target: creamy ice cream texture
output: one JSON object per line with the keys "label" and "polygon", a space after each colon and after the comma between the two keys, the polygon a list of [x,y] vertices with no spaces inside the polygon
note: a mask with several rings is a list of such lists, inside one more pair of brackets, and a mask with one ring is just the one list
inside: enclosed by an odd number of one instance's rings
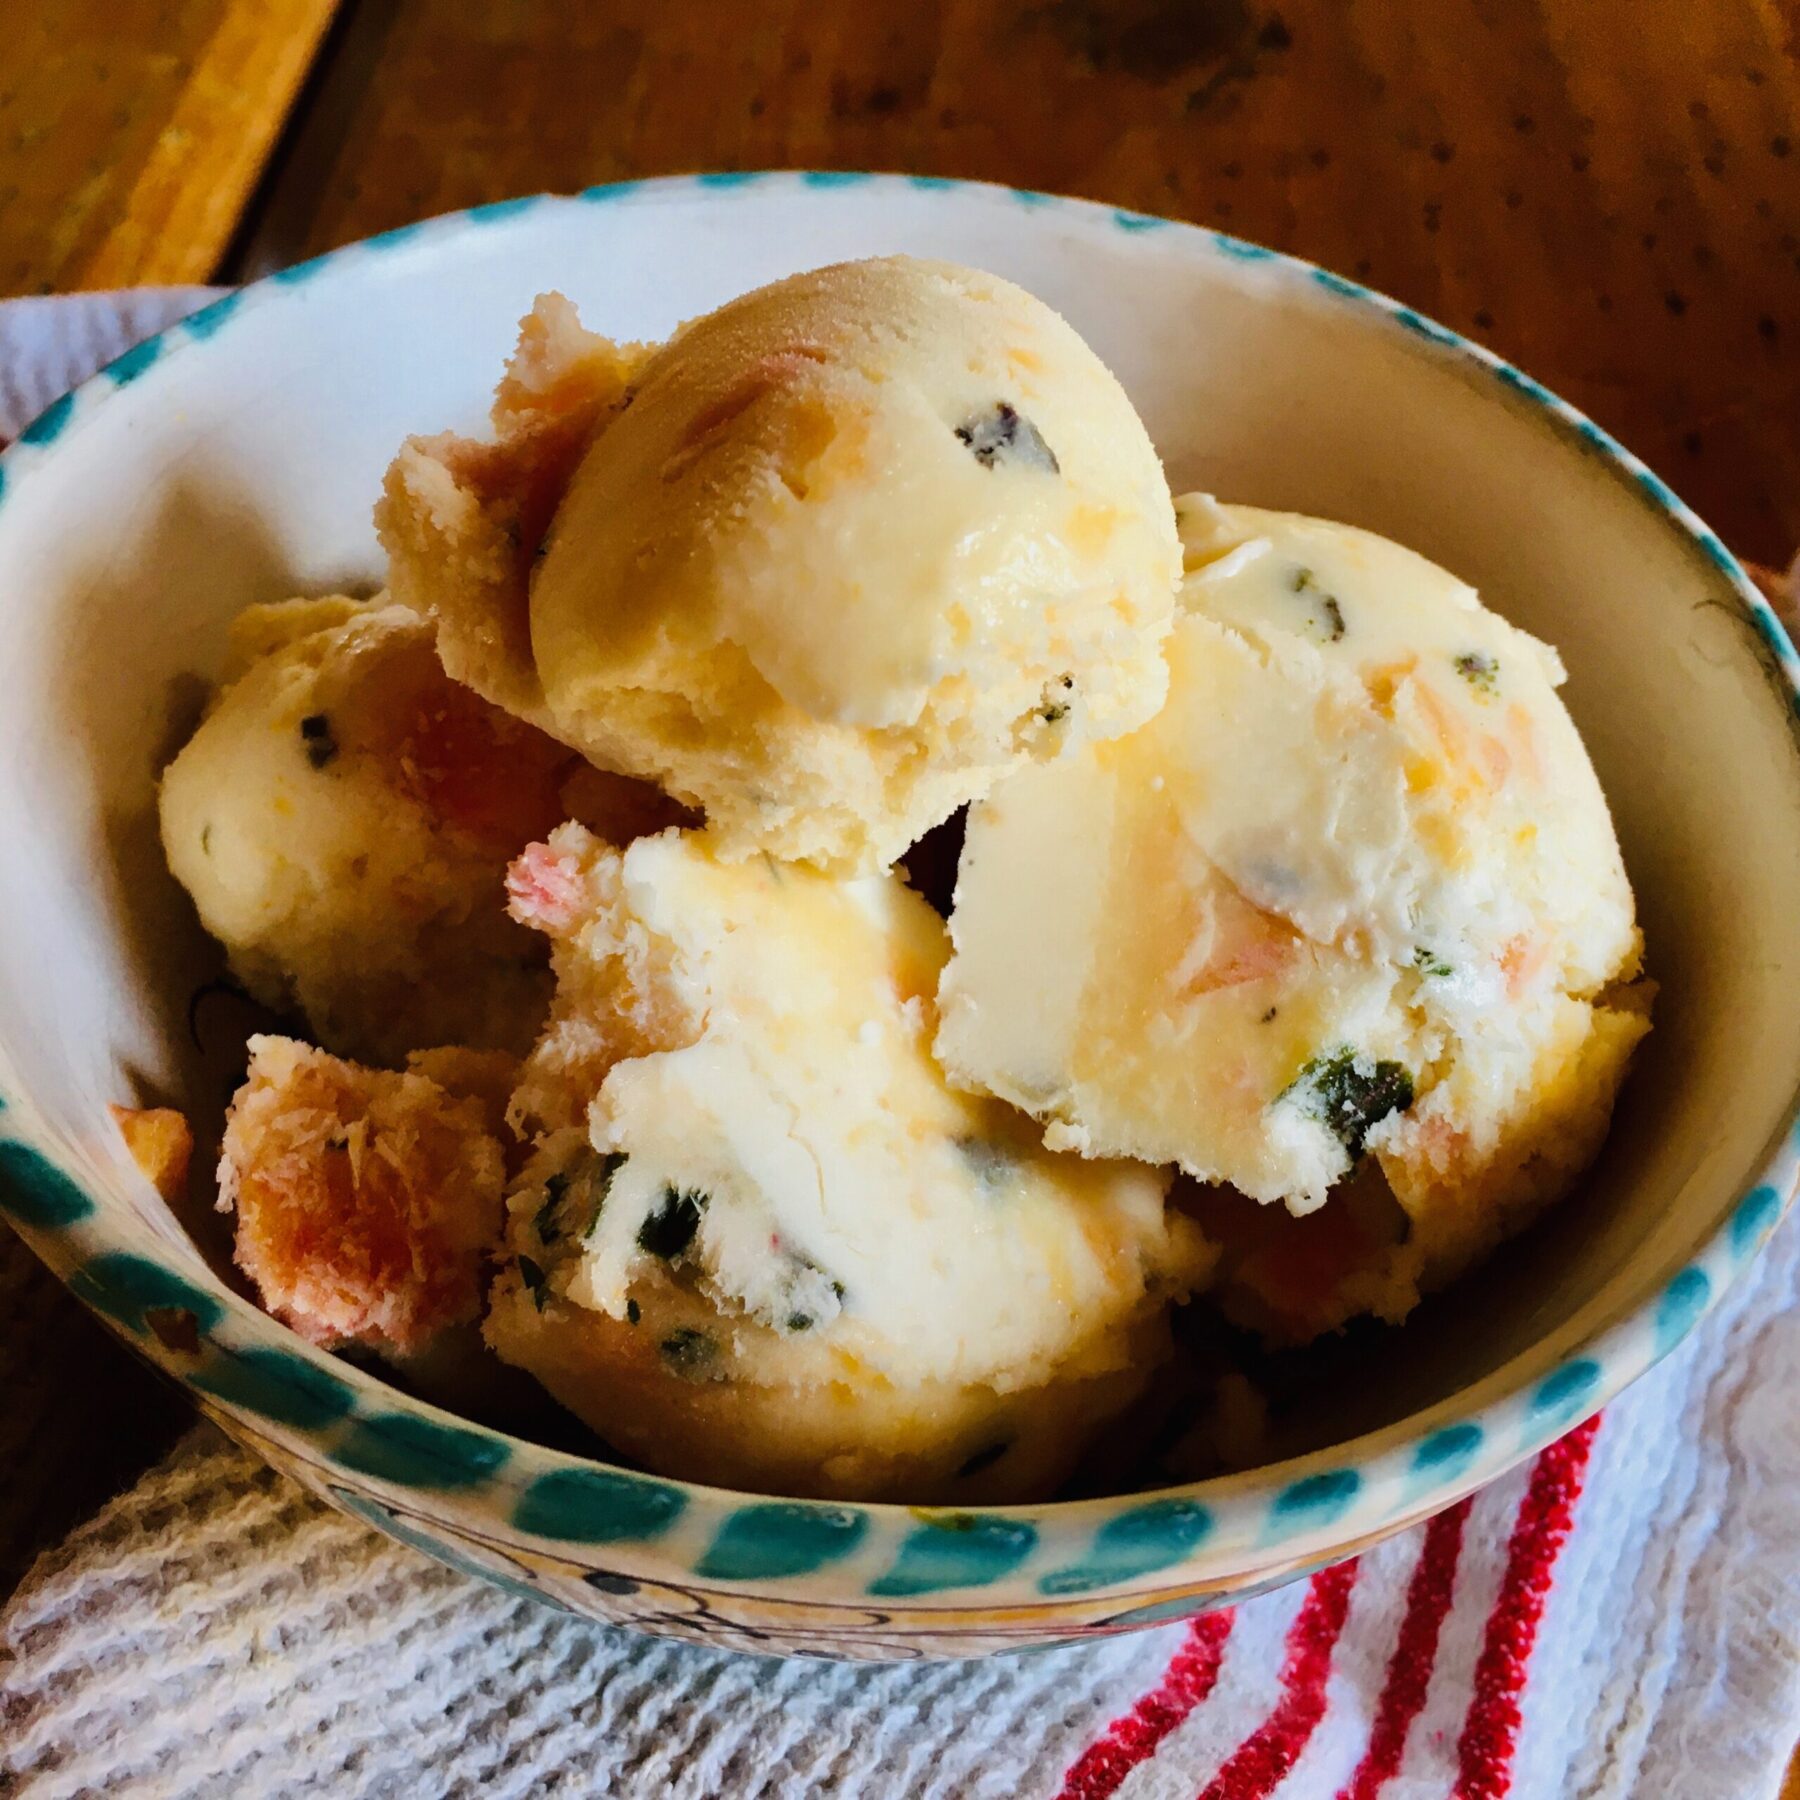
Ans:
{"label": "creamy ice cream texture", "polygon": [[389,604],[332,598],[250,607],[233,625],[235,670],[202,725],[165,772],[160,791],[161,832],[170,867],[251,992],[275,1008],[299,1007],[329,1048],[390,1062],[416,1047],[451,1042],[524,1050],[541,1019],[549,988],[538,946],[503,914],[502,874],[511,853],[565,813],[558,787],[572,760],[564,747],[445,679],[434,655],[430,625],[411,610]]}
{"label": "creamy ice cream texture", "polygon": [[[399,605],[333,599],[249,610],[235,628],[235,677],[163,782],[168,859],[255,992],[301,1006],[327,1047],[408,1068],[394,1074],[262,1039],[226,1144],[241,1254],[271,1308],[320,1340],[410,1350],[467,1328],[494,1253],[485,1339],[608,1440],[666,1472],[764,1491],[980,1504],[1050,1493],[1168,1355],[1170,1305],[1208,1283],[1227,1315],[1277,1341],[1304,1341],[1364,1311],[1394,1320],[1564,1191],[1593,1156],[1649,1008],[1631,896],[1600,787],[1560,698],[1561,663],[1443,569],[1367,531],[1190,496],[1172,505],[1157,457],[1120,387],[1065,321],[1018,288],[970,269],[891,258],[812,271],[743,296],[649,349],[586,332],[560,296],[538,301],[495,400],[493,440],[412,439],[390,469],[378,518]],[[972,800],[950,931],[886,864]],[[523,1046],[542,1023],[500,1126],[493,1091],[512,1065],[424,1044]],[[667,795],[705,813],[706,830],[674,829]]]}
{"label": "creamy ice cream texture", "polygon": [[1555,652],[1480,606],[1473,589],[1424,559],[1367,531],[1190,496],[1179,504],[1186,564],[1166,708],[1139,733],[1012,777],[970,813],[936,1048],[955,1081],[1003,1096],[1045,1120],[1051,1146],[1166,1163],[1306,1214],[1370,1151],[1412,1221],[1411,1276],[1442,1280],[1566,1185],[1597,1148],[1627,1056],[1647,1025],[1642,994],[1620,992],[1638,973],[1641,941],[1606,801],[1556,688],[1565,677]]}
{"label": "creamy ice cream texture", "polygon": [[[1155,451],[1122,388],[1068,323],[1019,287],[970,269],[895,257],[817,269],[749,293],[684,327],[648,361],[608,360],[558,311],[554,334],[535,313],[520,353],[534,372],[531,409],[497,413],[498,445],[416,439],[395,463],[380,514],[397,590],[440,617],[447,668],[610,768],[653,781],[705,813],[722,855],[768,854],[853,871],[879,867],[1012,767],[1132,729],[1159,707],[1179,554],[1169,493]],[[520,427],[563,391],[593,395],[574,411],[595,433],[544,531],[536,505],[504,496],[541,489],[543,430]]]}
{"label": "creamy ice cream texture", "polygon": [[[1166,1305],[1200,1280],[1211,1258],[1197,1228],[1163,1207],[1164,1171],[1049,1155],[1011,1108],[950,1089],[932,1058],[933,994],[947,946],[939,917],[892,875],[842,881],[766,859],[723,862],[705,837],[670,832],[618,852],[567,826],[514,867],[515,911],[552,934],[559,987],[551,1021],[513,1100],[518,1123],[548,1129],[538,1159],[514,1194],[509,1242],[518,1259],[498,1283],[487,1335],[612,1441],[686,1474],[805,1492],[1020,1493],[1055,1483],[1096,1424],[1138,1392],[1166,1350]],[[995,1444],[982,1488],[956,1489],[956,1471]]]}

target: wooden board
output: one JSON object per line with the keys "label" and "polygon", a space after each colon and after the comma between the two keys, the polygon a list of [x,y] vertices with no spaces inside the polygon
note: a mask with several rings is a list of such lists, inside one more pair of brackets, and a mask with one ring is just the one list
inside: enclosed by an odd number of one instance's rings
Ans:
{"label": "wooden board", "polygon": [[205,280],[213,274],[244,212],[261,169],[314,58],[336,0],[8,0],[0,34],[0,295]]}
{"label": "wooden board", "polygon": [[1791,0],[1635,0],[1629,9],[1580,0],[1409,6],[1378,0],[1056,0],[869,0],[834,9],[784,0],[610,0],[581,9],[541,0],[469,8],[453,0],[362,7],[274,189],[249,262],[263,269],[422,215],[518,192],[701,167],[846,166],[940,172],[1076,193],[1219,225],[1353,273],[1495,346],[1596,416],[1660,470],[1748,555],[1782,559],[1800,539],[1800,7]]}

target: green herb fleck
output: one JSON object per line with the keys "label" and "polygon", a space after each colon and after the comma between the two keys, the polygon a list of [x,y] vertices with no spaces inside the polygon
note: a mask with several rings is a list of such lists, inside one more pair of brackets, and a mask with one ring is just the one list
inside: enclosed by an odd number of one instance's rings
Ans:
{"label": "green herb fleck", "polygon": [[589,1217],[582,1234],[584,1239],[591,1238],[598,1225],[603,1207],[608,1196],[614,1177],[627,1160],[627,1153],[614,1151],[602,1156],[590,1182],[592,1205]]}
{"label": "green herb fleck", "polygon": [[1438,978],[1448,977],[1454,974],[1454,966],[1426,947],[1418,946],[1414,950],[1413,961],[1416,967],[1425,975]]}
{"label": "green herb fleck", "polygon": [[628,1298],[626,1305],[626,1316],[628,1324],[635,1326],[639,1324],[642,1316],[641,1308],[636,1298]]}
{"label": "green herb fleck", "polygon": [[534,1218],[533,1227],[540,1241],[547,1246],[563,1234],[556,1215],[566,1195],[571,1178],[567,1171],[559,1171],[548,1177],[544,1185],[544,1199]]}
{"label": "green herb fleck", "polygon": [[982,1186],[991,1191],[1003,1188],[1012,1177],[1016,1161],[1008,1147],[979,1136],[965,1136],[955,1140],[955,1147]]}
{"label": "green herb fleck", "polygon": [[336,758],[339,748],[327,716],[321,713],[305,716],[300,722],[300,733],[308,762],[313,769],[322,770]]}
{"label": "green herb fleck", "polygon": [[705,1331],[683,1327],[661,1340],[659,1347],[664,1358],[676,1372],[691,1378],[700,1376],[716,1358],[718,1349],[715,1340]]}
{"label": "green herb fleck", "polygon": [[531,1258],[521,1255],[517,1260],[518,1269],[522,1281],[532,1297],[536,1309],[540,1314],[544,1310],[548,1296],[546,1275],[540,1265]]}
{"label": "green herb fleck", "polygon": [[1306,566],[1295,569],[1291,579],[1291,587],[1296,594],[1310,596],[1315,602],[1322,616],[1319,622],[1324,633],[1323,642],[1337,642],[1345,636],[1346,626],[1341,605],[1337,597],[1319,588],[1315,572]]}
{"label": "green herb fleck", "polygon": [[202,829],[200,837],[200,847],[203,855],[209,855],[213,828],[209,821]]}
{"label": "green herb fleck", "polygon": [[664,1189],[658,1209],[646,1216],[637,1233],[637,1243],[645,1252],[673,1262],[688,1249],[697,1233],[702,1212],[708,1203],[708,1196],[699,1190],[680,1190],[669,1184]]}
{"label": "green herb fleck", "polygon": [[815,1322],[811,1315],[800,1310],[789,1314],[785,1322],[785,1329],[790,1332],[801,1332],[811,1329]]}
{"label": "green herb fleck", "polygon": [[1005,401],[996,401],[987,411],[972,416],[954,430],[954,434],[982,466],[989,468],[1014,464],[1053,474],[1060,472],[1058,459],[1032,422]]}
{"label": "green herb fleck", "polygon": [[1067,716],[1071,709],[1067,696],[1073,692],[1075,684],[1072,675],[1065,674],[1058,678],[1058,685],[1063,692],[1054,696],[1047,694],[1043,703],[1037,710],[1037,716],[1047,724],[1056,724]]}
{"label": "green herb fleck", "polygon": [[972,1454],[956,1471],[957,1478],[967,1478],[979,1473],[994,1465],[1010,1448],[1010,1442],[1002,1440],[990,1444]]}
{"label": "green herb fleck", "polygon": [[1478,693],[1489,697],[1497,693],[1498,660],[1483,652],[1471,651],[1457,655],[1453,660],[1453,666]]}
{"label": "green herb fleck", "polygon": [[1400,1063],[1384,1060],[1372,1062],[1346,1046],[1309,1062],[1279,1098],[1292,1099],[1306,1115],[1320,1121],[1337,1136],[1353,1162],[1361,1158],[1369,1131],[1382,1119],[1411,1105],[1414,1097],[1413,1079]]}

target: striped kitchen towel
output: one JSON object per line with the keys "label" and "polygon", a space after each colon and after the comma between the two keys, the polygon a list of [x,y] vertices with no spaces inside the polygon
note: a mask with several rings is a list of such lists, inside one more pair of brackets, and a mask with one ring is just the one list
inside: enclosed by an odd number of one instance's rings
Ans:
{"label": "striped kitchen towel", "polygon": [[[587,1795],[870,1800],[1265,1800],[1625,1800],[1774,1800],[1800,1722],[1800,1230],[1790,1221],[1743,1282],[1671,1357],[1609,1407],[1522,1468],[1430,1522],[1306,1581],[1183,1625],[1064,1650],[959,1665],[843,1666],[734,1657],[585,1624],[447,1571],[333,1512],[205,1427],[41,1559],[0,1612],[0,1796],[390,1797]],[[67,1391],[68,1359],[45,1354],[44,1337],[91,1325],[57,1316],[56,1330],[0,1329],[0,1444],[19,1442],[8,1485],[60,1465],[10,1428],[16,1412],[33,1440],[88,1431],[127,1398]],[[51,301],[38,303],[27,336],[50,343],[57,373],[33,384],[17,315],[0,306],[3,403],[78,374]],[[84,343],[114,350],[180,302],[144,297],[78,302]],[[10,1240],[0,1243],[0,1295],[49,1282]]]}
{"label": "striped kitchen towel", "polygon": [[[0,1616],[0,1795],[456,1797],[619,1795],[736,1800],[1110,1800],[1501,1800],[1775,1800],[1800,1718],[1800,1412],[1800,1230],[1790,1227],[1685,1346],[1609,1407],[1524,1467],[1424,1526],[1298,1584],[1181,1626],[1067,1650],[960,1664],[881,1666],[765,1662],[589,1626],[445,1570],[322,1505],[206,1428],[38,1563]],[[44,1377],[16,1345],[0,1393]]]}

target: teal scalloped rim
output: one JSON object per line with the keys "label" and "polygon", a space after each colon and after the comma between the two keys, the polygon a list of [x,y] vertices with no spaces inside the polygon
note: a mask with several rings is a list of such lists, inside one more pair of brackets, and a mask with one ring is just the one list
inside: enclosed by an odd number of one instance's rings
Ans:
{"label": "teal scalloped rim", "polygon": [[[1479,1417],[1447,1421],[1357,1460],[1357,1441],[1295,1465],[1154,1494],[954,1515],[743,1497],[626,1471],[473,1427],[292,1339],[197,1262],[184,1273],[169,1265],[22,1132],[14,1108],[0,1138],[0,1212],[126,1340],[217,1403],[302,1438],[319,1466],[342,1481],[373,1480],[413,1494],[447,1493],[491,1507],[516,1530],[565,1547],[652,1546],[702,1580],[760,1589],[802,1586],[815,1575],[887,1602],[937,1604],[943,1594],[972,1594],[975,1603],[1154,1593],[1158,1575],[1173,1586],[1205,1553],[1368,1533],[1456,1497],[1553,1438],[1679,1344],[1722,1295],[1789,1207],[1800,1168],[1800,1119],[1790,1119],[1758,1180],[1654,1300],[1573,1346],[1553,1373],[1486,1404]],[[1366,310],[1497,382],[1611,467],[1733,587],[1800,715],[1800,656],[1729,550],[1654,473],[1594,423],[1514,366],[1411,308],[1330,271],[1224,233],[1054,195],[926,176],[744,170],[602,184],[570,197],[528,195],[396,228],[228,294],[131,350],[31,422],[0,459],[0,502],[95,406],[281,292],[305,287],[347,261],[429,245],[465,228],[496,229],[542,205],[667,201],[690,189],[719,199],[787,185],[820,192],[876,186],[985,194],[1025,208],[1061,208],[1129,234],[1168,233],[1237,264],[1263,266]],[[1138,1624],[1189,1615],[1210,1603],[1192,1596],[1126,1607],[1112,1622]],[[417,1527],[396,1533],[493,1581],[506,1579],[457,1555]]]}

